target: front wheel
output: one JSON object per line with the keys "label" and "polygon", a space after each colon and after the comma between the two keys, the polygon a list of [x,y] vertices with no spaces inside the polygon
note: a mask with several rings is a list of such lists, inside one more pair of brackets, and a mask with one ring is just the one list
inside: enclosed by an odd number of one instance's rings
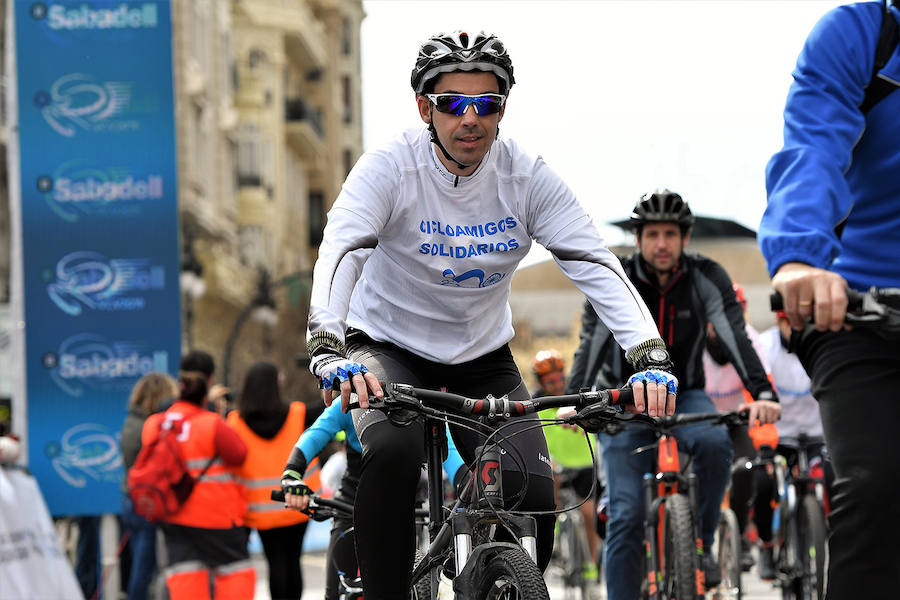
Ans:
{"label": "front wheel", "polygon": [[719,524],[716,532],[714,548],[722,571],[722,582],[720,586],[719,598],[741,600],[741,535],[736,515],[730,508],[725,508],[721,511]]}
{"label": "front wheel", "polygon": [[691,506],[688,497],[682,494],[674,494],[666,498],[664,506],[664,539],[662,559],[663,584],[666,598],[682,600],[694,599],[697,595],[697,583],[695,567],[693,559],[697,552],[697,546],[694,534]]}
{"label": "front wheel", "polygon": [[[422,577],[418,581],[414,582],[410,589],[410,600],[432,600],[431,585],[431,573],[429,571],[424,573]],[[424,558],[424,554],[421,550],[416,549],[414,563],[416,568]]]}
{"label": "front wheel", "polygon": [[826,553],[826,536],[824,511],[815,497],[810,494],[806,494],[801,502],[799,523],[800,529],[802,575],[803,579],[801,587],[804,600],[822,600],[824,596],[824,588]]}
{"label": "front wheel", "polygon": [[549,600],[549,594],[541,572],[528,555],[522,550],[509,549],[498,553],[488,560],[482,572],[477,575],[477,583],[478,597],[487,600]]}

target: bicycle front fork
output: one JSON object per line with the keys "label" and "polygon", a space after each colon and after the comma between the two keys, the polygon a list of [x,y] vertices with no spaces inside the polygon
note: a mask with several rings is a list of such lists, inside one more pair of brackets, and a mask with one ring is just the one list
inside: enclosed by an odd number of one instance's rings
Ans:
{"label": "bicycle front fork", "polygon": [[[472,503],[474,510],[503,512],[504,508],[500,462],[500,451],[498,445],[492,445],[487,448],[480,447],[476,449],[476,454],[479,458],[476,471],[474,474],[477,492],[476,501]],[[458,513],[452,519],[454,539],[456,571],[458,575],[469,559],[473,550],[472,537],[474,527],[483,518],[464,509],[458,509]],[[533,517],[508,514],[503,514],[503,521],[508,524],[516,536],[519,543],[533,561],[537,564],[536,533],[536,523]]]}

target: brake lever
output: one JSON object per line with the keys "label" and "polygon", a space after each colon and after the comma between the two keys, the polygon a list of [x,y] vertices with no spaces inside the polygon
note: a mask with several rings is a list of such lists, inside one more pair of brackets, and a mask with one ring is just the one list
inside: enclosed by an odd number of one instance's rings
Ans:
{"label": "brake lever", "polygon": [[575,424],[592,433],[602,432],[612,434],[617,433],[623,429],[625,423],[636,420],[642,423],[654,418],[643,415],[620,411],[606,403],[596,403],[587,406],[565,420],[565,422]]}

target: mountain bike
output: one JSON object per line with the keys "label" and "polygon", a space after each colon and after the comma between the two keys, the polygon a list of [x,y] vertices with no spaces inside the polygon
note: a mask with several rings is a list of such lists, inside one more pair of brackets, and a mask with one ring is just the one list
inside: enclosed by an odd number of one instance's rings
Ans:
{"label": "mountain bike", "polygon": [[808,448],[812,445],[823,445],[825,440],[821,437],[807,436],[801,433],[796,439],[783,438],[779,439],[779,451],[790,447],[797,455],[786,457],[779,455],[774,462],[775,466],[776,489],[780,491],[780,499],[774,520],[776,573],[785,599],[818,600],[824,598],[825,565],[827,558],[827,537],[825,516],[823,507],[825,488],[822,478],[813,476],[810,471]]}
{"label": "mountain bike", "polygon": [[[593,597],[592,592],[599,585],[597,579],[588,577],[585,572],[586,565],[594,566],[586,528],[594,524],[586,524],[580,506],[593,496],[593,489],[587,498],[579,498],[572,483],[581,469],[555,469],[554,473],[559,478],[557,502],[559,506],[568,507],[557,517],[557,529],[554,547],[554,556],[550,563],[557,566],[562,575],[562,582],[568,598],[570,590],[574,590],[582,600],[588,600]],[[593,466],[587,468],[593,471]]]}
{"label": "mountain bike", "polygon": [[798,437],[779,437],[778,453],[765,445],[756,458],[737,464],[735,468],[764,469],[772,473],[779,498],[773,517],[774,558],[777,583],[785,600],[818,600],[824,597],[824,580],[827,551],[827,531],[824,508],[825,496],[825,478],[810,468],[809,451],[811,446],[824,446],[824,438],[801,433]]}
{"label": "mountain bike", "polygon": [[[307,506],[302,512],[307,515],[313,520],[320,522],[336,519],[352,519],[353,511],[353,505],[336,498],[323,498],[309,490],[309,502]],[[363,600],[361,578],[357,575],[351,576],[337,568],[339,583],[338,600]],[[284,502],[285,496],[281,488],[271,490],[270,497],[274,502]]]}
{"label": "mountain bike", "polygon": [[703,549],[699,525],[696,475],[690,471],[690,460],[681,461],[674,431],[683,426],[702,423],[736,426],[747,423],[747,412],[727,412],[723,413],[692,413],[658,417],[629,413],[621,419],[603,424],[600,430],[613,435],[632,424],[649,428],[657,438],[653,444],[636,449],[634,454],[655,450],[653,470],[643,477],[645,506],[643,571],[646,575],[642,588],[642,596],[649,600],[661,600],[705,598],[707,592],[702,564]]}
{"label": "mountain bike", "polygon": [[[604,390],[518,401],[506,397],[473,399],[449,393],[417,388],[404,384],[384,383],[384,398],[370,401],[370,408],[384,410],[393,423],[403,426],[422,416],[426,419],[425,436],[431,545],[415,563],[411,579],[411,599],[436,599],[442,576],[450,579],[457,600],[549,600],[549,595],[541,572],[536,564],[536,522],[532,514],[516,513],[515,506],[505,507],[500,472],[500,442],[507,438],[505,421],[547,409],[574,405],[579,411],[572,416],[548,422],[577,424],[589,431],[596,431],[603,423],[621,418],[622,413],[613,406],[631,403],[631,389]],[[483,418],[475,423],[495,427],[478,449],[469,480],[449,511],[443,505],[442,479],[440,474],[445,423],[473,424],[469,415]],[[499,530],[508,531],[515,543],[495,540]],[[544,427],[544,421],[536,421],[535,427]],[[529,475],[525,472],[525,484],[527,488]],[[359,407],[353,401],[350,408]]]}
{"label": "mountain bike", "polygon": [[717,557],[722,573],[722,581],[717,590],[715,596],[719,600],[740,600],[742,596],[742,586],[741,582],[743,553],[742,549],[741,534],[737,516],[727,503],[723,503],[720,514],[719,523],[716,530],[712,551]]}

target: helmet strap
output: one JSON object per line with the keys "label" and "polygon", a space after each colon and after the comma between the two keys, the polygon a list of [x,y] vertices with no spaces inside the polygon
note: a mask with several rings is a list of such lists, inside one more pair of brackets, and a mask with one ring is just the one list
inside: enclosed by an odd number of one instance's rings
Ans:
{"label": "helmet strap", "polygon": [[455,164],[461,169],[466,169],[471,167],[474,165],[468,164],[464,164],[460,162],[451,155],[448,152],[440,141],[433,124],[433,121],[431,121],[428,128],[431,135],[431,140],[441,151],[446,158]]}

